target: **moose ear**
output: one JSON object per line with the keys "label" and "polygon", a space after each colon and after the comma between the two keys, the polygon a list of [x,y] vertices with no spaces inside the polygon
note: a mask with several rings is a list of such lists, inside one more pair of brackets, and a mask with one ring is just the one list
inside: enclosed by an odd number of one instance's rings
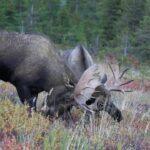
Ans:
{"label": "moose ear", "polygon": [[79,45],[77,46],[71,51],[69,53],[67,57],[67,63],[70,69],[74,72],[75,72],[75,77],[76,75],[77,80],[80,79],[80,78],[84,71],[88,68],[93,64],[93,60],[90,54],[89,53],[83,46]]}

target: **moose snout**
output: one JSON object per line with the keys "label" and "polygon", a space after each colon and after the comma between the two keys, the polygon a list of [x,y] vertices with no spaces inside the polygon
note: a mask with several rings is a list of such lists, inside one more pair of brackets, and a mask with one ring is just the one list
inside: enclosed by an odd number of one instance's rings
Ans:
{"label": "moose snout", "polygon": [[121,111],[117,108],[113,102],[109,101],[106,105],[104,109],[107,113],[108,111],[108,113],[115,121],[116,119],[118,123],[119,122],[124,119],[123,118]]}
{"label": "moose snout", "polygon": [[113,120],[117,120],[117,122],[119,122],[123,120],[123,117],[121,112],[118,108],[118,111],[117,109],[113,115],[112,113],[112,117],[115,119]]}

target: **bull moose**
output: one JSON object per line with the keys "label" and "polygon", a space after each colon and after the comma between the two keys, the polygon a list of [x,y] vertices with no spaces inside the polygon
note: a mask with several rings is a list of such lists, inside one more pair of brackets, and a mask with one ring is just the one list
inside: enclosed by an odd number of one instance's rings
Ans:
{"label": "bull moose", "polygon": [[[87,75],[91,72],[96,73],[91,69],[83,74],[83,72],[91,66],[92,69],[93,61],[90,55],[85,48],[81,46],[77,46],[74,50],[66,52],[62,55],[58,51],[55,46],[47,37],[39,35],[33,34],[27,34],[12,32],[0,32],[0,78],[4,81],[9,82],[15,86],[21,101],[23,104],[26,100],[30,107],[36,107],[36,100],[39,92],[44,91],[48,92],[53,89],[53,90],[46,100],[46,105],[49,109],[45,111],[47,115],[52,114],[52,111],[57,111],[54,109],[52,109],[54,102],[61,116],[64,112],[59,104],[64,103],[68,112],[71,107],[70,106],[76,102],[80,105],[79,98],[77,93],[83,93],[79,89],[85,85],[85,81],[82,85],[82,79],[87,78],[86,82],[89,83],[89,80],[93,79],[96,80],[95,76],[91,75]],[[104,104],[107,99],[107,109],[102,109],[109,113],[115,120],[116,118],[118,122],[122,120],[122,116],[120,111],[110,100],[105,98],[108,94],[104,92],[103,102],[100,98],[99,100]],[[88,90],[86,90],[87,97],[82,108],[86,109],[88,111],[96,111],[101,109],[93,110],[92,107],[86,106],[89,101],[92,105],[97,101],[97,97],[102,95],[100,91],[99,95],[92,101],[89,100],[93,99],[91,94],[94,93],[97,87],[94,86],[92,93],[88,94]],[[105,91],[105,87],[100,86],[106,82],[106,76],[104,75],[101,79],[97,80],[97,85],[101,91]],[[86,97],[86,95],[83,96]]]}

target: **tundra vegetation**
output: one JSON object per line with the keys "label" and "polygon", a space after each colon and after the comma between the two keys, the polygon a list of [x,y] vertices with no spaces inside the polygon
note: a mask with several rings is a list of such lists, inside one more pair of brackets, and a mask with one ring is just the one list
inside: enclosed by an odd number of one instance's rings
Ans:
{"label": "tundra vegetation", "polygon": [[62,116],[66,120],[71,120],[71,116],[70,112],[71,108],[75,105],[80,107],[88,112],[98,112],[104,110],[116,120],[119,122],[122,120],[122,115],[120,110],[115,106],[111,100],[111,91],[113,90],[122,92],[121,86],[131,82],[131,80],[121,83],[122,78],[128,69],[126,69],[120,74],[118,80],[114,73],[113,68],[109,65],[112,72],[114,76],[114,81],[108,82],[107,76],[105,72],[103,72],[100,66],[93,63],[92,58],[86,49],[82,46],[78,46],[71,51],[67,51],[61,55],[59,51],[54,47],[52,42],[47,38],[39,35],[33,34],[21,34],[13,32],[0,32],[0,77],[4,81],[9,82],[15,86],[18,94],[22,103],[25,103],[25,100],[29,105],[29,113],[33,107],[36,112],[36,104],[38,93],[43,91],[50,92],[45,98],[42,109],[41,107],[42,113],[46,116]]}
{"label": "tundra vegetation", "polygon": [[[112,93],[112,99],[115,104],[119,107],[122,113],[124,119],[119,123],[113,120],[107,113],[102,111],[98,116],[90,116],[89,121],[90,122],[86,122],[86,115],[80,109],[76,110],[74,107],[71,112],[72,113],[72,117],[75,122],[75,126],[71,128],[66,127],[64,122],[61,118],[57,119],[54,118],[51,120],[45,118],[40,114],[33,112],[32,117],[28,117],[27,106],[12,103],[12,98],[14,101],[18,101],[16,92],[15,88],[11,85],[7,83],[1,82],[0,87],[1,92],[0,111],[0,134],[1,140],[0,147],[3,149],[8,149],[12,150],[17,149],[38,149],[36,150],[45,149],[58,149],[62,150],[79,149],[93,149],[97,150],[102,149],[143,149],[148,150],[150,147],[149,138],[150,140],[150,113],[149,92],[145,90],[144,86],[142,86],[137,83],[133,83],[131,85],[132,92],[127,93],[123,94],[119,92]],[[109,68],[105,63],[101,63],[102,67],[107,74],[110,79],[112,75]],[[131,78],[133,77],[132,70],[127,73],[126,77]],[[140,73],[143,75],[139,75],[138,80],[147,74]],[[43,99],[42,94],[37,99]],[[137,84],[140,86],[137,90]],[[129,89],[129,84],[127,88]],[[147,72],[148,70],[144,71]]]}

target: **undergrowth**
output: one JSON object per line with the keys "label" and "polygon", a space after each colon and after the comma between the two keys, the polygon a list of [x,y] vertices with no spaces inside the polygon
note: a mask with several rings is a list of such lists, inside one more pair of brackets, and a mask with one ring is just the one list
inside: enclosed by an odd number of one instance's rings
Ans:
{"label": "undergrowth", "polygon": [[[74,122],[74,127],[67,127],[62,119],[56,119],[50,120],[44,117],[39,113],[32,112],[32,117],[29,118],[28,107],[17,102],[18,97],[15,90],[12,87],[5,83],[1,83],[0,86],[0,150],[150,150],[150,102],[149,100],[150,96],[150,92],[138,91],[123,94],[119,93],[112,93],[112,100],[122,112],[124,120],[119,123],[115,121],[105,112],[100,112],[99,116],[90,116],[89,120],[86,119],[85,113],[80,111],[75,108],[73,109],[72,114]],[[103,68],[109,70],[109,68],[103,66]]]}
{"label": "undergrowth", "polygon": [[[122,95],[118,94],[113,97],[120,98],[121,103],[115,104],[122,109],[124,120],[120,123],[116,122],[110,118],[107,113],[101,112],[99,117],[91,116],[88,123],[85,120],[85,114],[80,112],[77,120],[74,127],[65,127],[62,120],[58,119],[52,122],[37,113],[33,113],[31,118],[28,115],[27,110],[27,106],[20,105],[14,104],[9,100],[0,101],[0,147],[5,150],[7,149],[14,150],[32,149],[35,150],[106,150],[104,149],[111,150],[120,150],[124,149],[147,150],[150,148],[150,117],[149,104],[146,97],[150,96],[149,94],[141,95],[136,92],[131,94]],[[77,111],[73,114],[73,115],[77,115]]]}

